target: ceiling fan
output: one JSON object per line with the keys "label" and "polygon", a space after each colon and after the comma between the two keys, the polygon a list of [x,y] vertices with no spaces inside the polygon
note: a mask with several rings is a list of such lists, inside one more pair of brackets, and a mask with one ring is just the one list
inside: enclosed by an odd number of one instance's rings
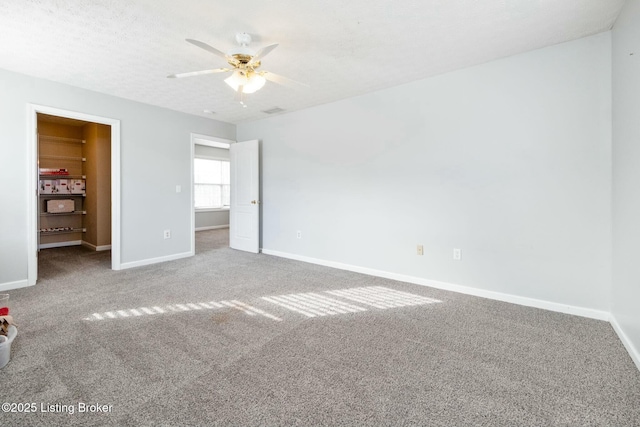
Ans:
{"label": "ceiling fan", "polygon": [[231,76],[225,79],[226,83],[237,92],[238,96],[253,93],[263,87],[267,80],[286,86],[300,86],[309,87],[307,85],[266,70],[259,70],[262,59],[279,45],[275,44],[266,46],[254,53],[248,46],[251,42],[251,36],[246,33],[236,33],[236,39],[239,46],[225,53],[203,42],[192,39],[186,39],[186,41],[226,60],[230,67],[226,68],[218,68],[167,75],[168,78],[181,78],[215,73],[232,72]]}

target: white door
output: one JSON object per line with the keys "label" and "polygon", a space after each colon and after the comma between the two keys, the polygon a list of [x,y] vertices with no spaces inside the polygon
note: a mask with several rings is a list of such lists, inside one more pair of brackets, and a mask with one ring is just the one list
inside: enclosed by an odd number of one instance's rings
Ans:
{"label": "white door", "polygon": [[257,139],[233,144],[230,147],[231,187],[230,228],[230,248],[255,253],[259,252],[259,169],[259,144]]}

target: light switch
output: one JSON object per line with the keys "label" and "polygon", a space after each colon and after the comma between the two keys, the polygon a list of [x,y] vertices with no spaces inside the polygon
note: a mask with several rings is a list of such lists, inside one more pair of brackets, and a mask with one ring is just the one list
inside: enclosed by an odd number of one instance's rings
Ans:
{"label": "light switch", "polygon": [[176,193],[181,193],[181,185],[176,185]]}

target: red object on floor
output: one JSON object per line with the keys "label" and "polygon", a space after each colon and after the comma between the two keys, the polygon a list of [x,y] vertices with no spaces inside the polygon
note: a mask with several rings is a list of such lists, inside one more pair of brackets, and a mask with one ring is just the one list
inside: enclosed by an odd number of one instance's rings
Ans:
{"label": "red object on floor", "polygon": [[9,308],[7,307],[1,307],[0,310],[0,316],[4,316],[9,315]]}

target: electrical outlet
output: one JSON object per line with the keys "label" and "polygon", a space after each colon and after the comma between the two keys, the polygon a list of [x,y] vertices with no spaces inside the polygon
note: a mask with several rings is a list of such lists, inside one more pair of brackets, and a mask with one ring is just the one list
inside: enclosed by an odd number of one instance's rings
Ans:
{"label": "electrical outlet", "polygon": [[302,234],[300,230],[299,229],[296,233],[296,235],[297,239],[301,239],[302,238]]}
{"label": "electrical outlet", "polygon": [[457,248],[454,248],[453,251],[453,259],[456,260],[461,260],[461,249]]}
{"label": "electrical outlet", "polygon": [[417,245],[417,255],[421,255],[420,256],[424,255],[424,250],[423,245]]}
{"label": "electrical outlet", "polygon": [[168,230],[164,230],[164,239],[168,239],[171,238],[171,230],[167,229]]}

